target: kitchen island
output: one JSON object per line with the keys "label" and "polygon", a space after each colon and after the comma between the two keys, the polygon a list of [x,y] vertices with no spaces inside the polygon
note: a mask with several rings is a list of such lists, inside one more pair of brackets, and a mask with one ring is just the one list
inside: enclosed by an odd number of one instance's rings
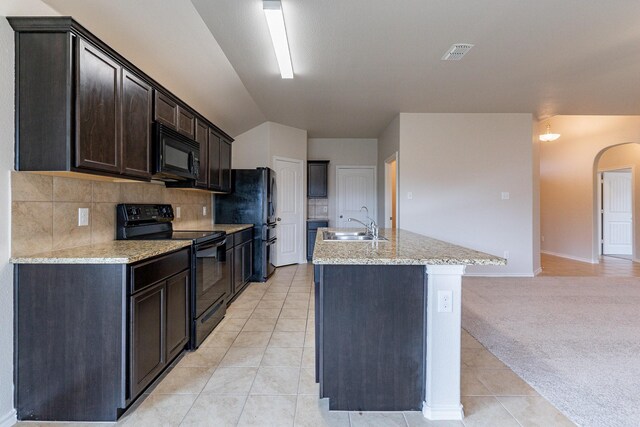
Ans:
{"label": "kitchen island", "polygon": [[376,241],[333,241],[323,239],[324,232],[345,230],[319,229],[314,249],[316,325],[316,379],[320,384],[320,398],[328,398],[331,410],[383,411],[422,410],[425,417],[435,420],[462,419],[463,413],[460,397],[461,279],[466,265],[506,265],[505,259],[402,230],[380,229],[380,236],[387,240]]}

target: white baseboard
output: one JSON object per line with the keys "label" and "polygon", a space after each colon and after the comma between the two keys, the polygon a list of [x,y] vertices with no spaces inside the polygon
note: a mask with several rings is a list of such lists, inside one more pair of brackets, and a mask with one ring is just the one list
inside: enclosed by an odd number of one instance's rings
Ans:
{"label": "white baseboard", "polygon": [[463,405],[441,405],[433,407],[428,406],[424,401],[422,411],[423,415],[426,419],[434,421],[439,420],[461,420],[464,418]]}
{"label": "white baseboard", "polygon": [[544,254],[560,257],[573,260],[592,264],[598,264],[597,260],[590,259],[578,257],[573,256],[565,254],[554,252],[543,250],[539,251]]}
{"label": "white baseboard", "polygon": [[463,277],[497,277],[495,278],[504,277],[534,277],[536,273],[465,273]]}
{"label": "white baseboard", "polygon": [[10,427],[17,423],[17,415],[15,409],[12,409],[11,411],[1,417],[0,418],[0,427]]}

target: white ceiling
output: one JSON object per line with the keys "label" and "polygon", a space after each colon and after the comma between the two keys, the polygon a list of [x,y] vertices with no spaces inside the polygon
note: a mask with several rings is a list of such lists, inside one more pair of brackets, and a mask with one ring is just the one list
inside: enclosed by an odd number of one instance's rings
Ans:
{"label": "white ceiling", "polygon": [[[234,136],[268,120],[308,130],[310,137],[377,137],[398,112],[530,112],[541,118],[557,114],[640,114],[640,2],[629,0],[596,1],[592,0],[401,0],[282,0],[296,75],[293,80],[281,80],[259,0],[43,0],[2,0],[0,12],[11,14],[45,14],[47,4],[61,14],[70,15],[149,74]],[[459,42],[476,44],[462,61],[443,62],[439,59],[451,44]]]}
{"label": "white ceiling", "polygon": [[[640,114],[640,2],[629,0],[596,1],[592,0],[486,0],[480,1],[458,0],[282,0],[295,75],[293,80],[280,80],[260,1],[191,0],[195,6],[253,98],[269,120],[309,130],[310,137],[376,137],[398,112],[508,112],[531,113],[542,118],[557,114]],[[476,45],[461,61],[444,62],[439,59],[451,45],[459,41]]]}

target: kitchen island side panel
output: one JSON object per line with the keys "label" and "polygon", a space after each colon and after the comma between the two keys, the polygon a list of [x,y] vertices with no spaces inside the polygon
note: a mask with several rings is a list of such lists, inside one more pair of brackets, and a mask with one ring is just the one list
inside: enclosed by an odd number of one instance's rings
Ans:
{"label": "kitchen island side panel", "polygon": [[424,266],[414,265],[323,265],[319,272],[321,276],[319,297],[321,314],[319,321],[320,344],[319,367],[321,397],[330,397],[330,410],[373,411],[421,410],[425,395],[426,333],[426,275]]}
{"label": "kitchen island side panel", "polygon": [[15,294],[15,317],[16,406],[19,420],[114,421],[118,416],[118,409],[124,406],[123,326],[126,289],[123,265],[71,265],[37,264],[39,265],[16,265]]}

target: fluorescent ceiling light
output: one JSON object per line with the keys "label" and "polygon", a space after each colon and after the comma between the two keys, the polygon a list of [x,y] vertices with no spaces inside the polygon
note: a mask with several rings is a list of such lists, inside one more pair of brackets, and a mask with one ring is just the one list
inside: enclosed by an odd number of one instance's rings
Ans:
{"label": "fluorescent ceiling light", "polygon": [[293,72],[284,19],[281,2],[280,0],[263,0],[263,8],[274,48],[281,75],[283,79],[289,79],[293,78]]}

